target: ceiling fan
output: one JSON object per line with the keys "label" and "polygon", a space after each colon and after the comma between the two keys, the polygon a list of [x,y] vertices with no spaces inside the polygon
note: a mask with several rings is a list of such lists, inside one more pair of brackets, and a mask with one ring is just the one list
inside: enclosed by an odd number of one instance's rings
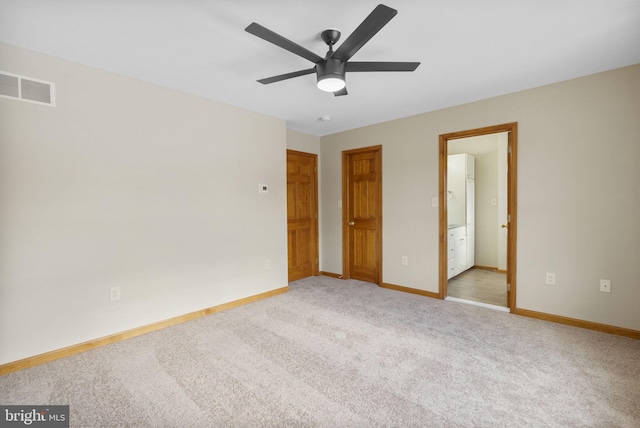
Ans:
{"label": "ceiling fan", "polygon": [[334,52],[333,47],[338,41],[341,35],[340,31],[333,29],[324,30],[321,34],[321,38],[328,45],[329,50],[324,58],[272,31],[254,22],[244,30],[250,33],[306,59],[314,63],[314,67],[258,80],[261,84],[269,84],[296,77],[316,73],[318,89],[328,92],[333,92],[335,96],[347,95],[345,76],[347,72],[388,72],[413,71],[421,64],[417,62],[354,62],[349,60],[361,48],[397,14],[398,11],[380,3],[365,19],[343,43]]}

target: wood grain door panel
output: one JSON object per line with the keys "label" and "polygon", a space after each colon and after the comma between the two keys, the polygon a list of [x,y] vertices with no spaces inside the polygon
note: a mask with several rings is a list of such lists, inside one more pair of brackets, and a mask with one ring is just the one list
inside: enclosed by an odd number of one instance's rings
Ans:
{"label": "wood grain door panel", "polygon": [[287,150],[287,218],[288,250],[288,280],[293,281],[317,274],[318,266],[317,191],[317,155]]}
{"label": "wood grain door panel", "polygon": [[343,206],[344,253],[343,274],[344,278],[352,278],[380,284],[382,279],[381,271],[382,259],[382,197],[381,146],[367,148],[343,152],[343,199],[347,202]]}

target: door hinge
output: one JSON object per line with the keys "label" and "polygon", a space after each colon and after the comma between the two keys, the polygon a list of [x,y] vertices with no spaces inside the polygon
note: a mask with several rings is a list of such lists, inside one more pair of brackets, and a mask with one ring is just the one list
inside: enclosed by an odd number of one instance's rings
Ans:
{"label": "door hinge", "polygon": [[511,291],[511,284],[509,283],[507,283],[507,290],[508,292]]}
{"label": "door hinge", "polygon": [[509,213],[507,220],[510,224],[511,221],[511,216]]}
{"label": "door hinge", "polygon": [[508,153],[511,154],[512,152],[512,147],[509,143],[508,148]]}
{"label": "door hinge", "polygon": [[318,260],[316,257],[315,262],[316,266],[318,264]]}

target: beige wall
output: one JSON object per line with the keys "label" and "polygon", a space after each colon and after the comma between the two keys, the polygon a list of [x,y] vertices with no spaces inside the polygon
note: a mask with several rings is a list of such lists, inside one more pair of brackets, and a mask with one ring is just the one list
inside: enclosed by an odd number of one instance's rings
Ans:
{"label": "beige wall", "polygon": [[320,154],[320,137],[315,136],[303,133],[295,130],[287,129],[286,133],[287,143],[287,149],[299,151],[309,153],[316,154]]}
{"label": "beige wall", "polygon": [[[519,123],[517,307],[633,329],[640,329],[640,287],[638,262],[640,258],[640,167],[640,64],[604,73],[328,136],[321,139],[322,208],[321,231],[324,243],[321,258],[322,271],[342,273],[341,210],[336,203],[341,197],[341,151],[378,144],[383,145],[383,282],[436,292],[438,288],[438,209],[431,207],[431,198],[438,196],[438,135],[510,122]],[[600,278],[612,280],[612,291],[609,295],[599,291]],[[545,286],[545,272],[555,272],[557,286]],[[409,266],[401,266],[402,255],[408,256]]]}
{"label": "beige wall", "polygon": [[[286,124],[279,120],[14,47],[0,44],[1,70],[56,83],[57,104],[55,108],[0,98],[0,364],[9,362],[282,287],[287,286],[285,147]],[[121,286],[122,300],[109,302],[109,287]],[[269,184],[269,193],[259,194],[258,185]],[[265,271],[265,260],[269,259],[272,267]]]}

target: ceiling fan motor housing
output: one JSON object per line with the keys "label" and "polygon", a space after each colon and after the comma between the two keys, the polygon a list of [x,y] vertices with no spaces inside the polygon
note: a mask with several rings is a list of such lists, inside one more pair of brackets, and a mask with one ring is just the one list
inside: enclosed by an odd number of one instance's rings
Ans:
{"label": "ceiling fan motor housing", "polygon": [[338,59],[329,57],[324,60],[317,63],[316,66],[317,80],[320,86],[320,82],[327,79],[337,79],[343,82],[345,81],[345,73],[346,63]]}

